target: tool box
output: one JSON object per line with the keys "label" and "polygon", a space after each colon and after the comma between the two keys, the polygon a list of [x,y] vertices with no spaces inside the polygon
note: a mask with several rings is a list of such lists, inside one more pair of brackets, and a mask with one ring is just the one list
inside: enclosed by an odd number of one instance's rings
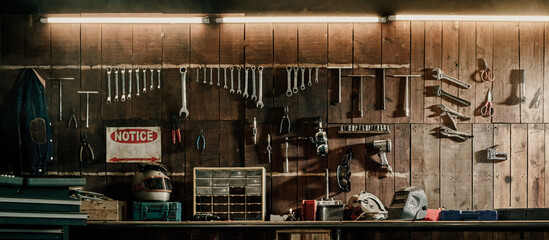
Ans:
{"label": "tool box", "polygon": [[181,221],[181,217],[182,209],[180,202],[133,202],[133,220],[136,221]]}
{"label": "tool box", "polygon": [[452,210],[441,210],[439,221],[463,221],[461,220],[468,221],[497,221],[497,210],[482,210],[472,211]]}
{"label": "tool box", "polygon": [[549,220],[549,208],[506,208],[504,209],[496,209],[498,213],[498,219],[503,220]]}

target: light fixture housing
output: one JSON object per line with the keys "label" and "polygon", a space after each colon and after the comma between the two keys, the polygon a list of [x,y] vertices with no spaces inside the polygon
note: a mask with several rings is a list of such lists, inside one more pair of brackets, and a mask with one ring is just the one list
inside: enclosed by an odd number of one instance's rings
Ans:
{"label": "light fixture housing", "polygon": [[325,16],[294,17],[276,17],[221,17],[215,19],[216,23],[365,23],[369,22],[373,23],[380,22],[385,22],[386,18],[382,17],[352,16],[345,17]]}
{"label": "light fixture housing", "polygon": [[43,23],[92,23],[107,24],[111,23],[122,24],[171,24],[194,23],[209,23],[209,17],[47,17],[39,19]]}
{"label": "light fixture housing", "polygon": [[396,21],[400,20],[409,21],[489,21],[494,22],[492,21],[518,22],[522,21],[533,22],[549,22],[549,16],[517,16],[495,15],[403,15],[399,14],[397,15],[392,15],[388,16],[388,21]]}

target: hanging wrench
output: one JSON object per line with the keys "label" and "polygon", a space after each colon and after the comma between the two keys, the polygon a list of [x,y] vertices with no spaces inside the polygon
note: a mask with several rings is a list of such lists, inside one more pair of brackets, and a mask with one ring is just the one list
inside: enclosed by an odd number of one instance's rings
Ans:
{"label": "hanging wrench", "polygon": [[251,67],[252,73],[252,92],[251,99],[252,101],[256,101],[257,99],[256,93],[255,78],[255,66],[253,66]]}
{"label": "hanging wrench", "polygon": [[296,66],[295,68],[294,66],[294,80],[293,93],[298,93],[299,89],[298,91],[298,69],[300,69]]}
{"label": "hanging wrench", "polygon": [[289,138],[287,136],[285,139],[285,153],[286,153],[285,155],[286,159],[285,157],[286,162],[285,167],[285,172],[288,173],[289,171],[289,164],[288,153],[288,149],[289,145],[288,147]]}
{"label": "hanging wrench", "polygon": [[300,88],[303,92],[305,89],[305,67],[301,67],[301,84]]}
{"label": "hanging wrench", "polygon": [[204,73],[203,84],[207,84],[207,68],[205,65],[204,69]]}
{"label": "hanging wrench", "polygon": [[527,99],[526,98],[526,94],[525,77],[525,70],[522,69],[520,70],[521,74],[521,79],[522,91],[521,102],[522,104],[526,103]]}
{"label": "hanging wrench", "polygon": [[217,86],[220,87],[220,67],[217,67]]}
{"label": "hanging wrench", "polygon": [[199,73],[201,68],[199,65],[197,68],[196,82],[199,83]]}
{"label": "hanging wrench", "polygon": [[117,68],[114,69],[115,73],[115,91],[114,102],[118,102],[119,98],[118,93],[118,79],[119,69]]}
{"label": "hanging wrench", "polygon": [[128,72],[129,74],[129,87],[127,96],[127,100],[131,100],[132,90],[132,81],[133,75],[132,68],[129,68]]}
{"label": "hanging wrench", "polygon": [[315,83],[319,83],[319,76],[318,78],[319,72],[319,67],[315,67]]}
{"label": "hanging wrench", "polygon": [[308,81],[308,86],[312,86],[312,80],[311,82],[312,76],[312,68],[309,68],[308,71],[309,76]]}
{"label": "hanging wrench", "polygon": [[210,80],[209,85],[212,86],[213,86],[213,68],[210,68]]}
{"label": "hanging wrench", "polygon": [[259,86],[258,90],[259,92],[258,94],[259,96],[257,104],[256,103],[257,108],[263,108],[264,106],[264,104],[262,100],[262,81],[263,67],[261,66],[258,67],[259,73]]}
{"label": "hanging wrench", "polygon": [[121,102],[125,102],[126,98],[125,93],[125,68],[123,68],[121,69],[122,79],[122,91]]}
{"label": "hanging wrench", "polygon": [[242,94],[241,87],[241,67],[237,67],[238,75],[238,89],[236,93],[239,95]]}
{"label": "hanging wrench", "polygon": [[107,91],[108,93],[106,103],[109,104],[111,103],[111,71],[113,71],[109,68],[106,69],[107,73]]}
{"label": "hanging wrench", "polygon": [[227,80],[227,75],[226,77],[227,73],[227,68],[224,68],[224,89],[228,89]]}
{"label": "hanging wrench", "polygon": [[247,67],[245,67],[244,70],[245,75],[244,88],[244,92],[242,96],[245,98],[248,98],[248,72],[249,68]]}
{"label": "hanging wrench", "polygon": [[152,68],[150,68],[150,72],[151,76],[150,81],[151,82],[150,85],[150,90],[152,91],[154,88],[154,69]]}
{"label": "hanging wrench", "polygon": [[[183,67],[181,68],[180,69],[181,79],[182,103],[182,107],[179,112],[179,116],[186,117],[189,115],[189,112],[187,108],[186,95],[186,82],[185,84],[187,70]],[[184,114],[183,116],[181,115]]]}
{"label": "hanging wrench", "polygon": [[231,81],[230,84],[231,86],[230,93],[233,93],[231,94],[235,93],[234,87],[234,83],[233,78],[234,67],[230,67],[230,75],[231,73],[230,77]]}
{"label": "hanging wrench", "polygon": [[147,90],[146,85],[147,85],[146,80],[147,82],[146,77],[146,68],[143,68],[142,73],[143,71],[143,87],[142,92],[145,94]]}
{"label": "hanging wrench", "polygon": [[159,67],[157,70],[157,79],[158,77],[157,82],[157,89],[160,89],[161,87],[161,70]]}
{"label": "hanging wrench", "polygon": [[291,74],[292,68],[291,66],[287,66],[286,71],[287,69],[287,88],[286,95],[287,97],[291,97],[292,96],[291,81]]}
{"label": "hanging wrench", "polygon": [[271,136],[272,135],[268,134],[268,144],[266,149],[268,153],[269,164],[270,162],[271,164],[271,156],[272,158],[271,153],[272,149],[271,144]]}
{"label": "hanging wrench", "polygon": [[435,85],[435,90],[434,94],[437,96],[445,96],[465,106],[470,106],[471,103],[470,102],[456,96],[450,94],[444,91],[443,91],[441,87],[437,85],[436,87]]}
{"label": "hanging wrench", "polygon": [[136,96],[139,97],[140,97],[140,84],[139,75],[140,77],[139,72],[139,68],[136,68],[135,72],[136,74]]}
{"label": "hanging wrench", "polygon": [[471,85],[458,79],[451,77],[443,73],[441,69],[439,68],[434,68],[433,71],[434,72],[437,74],[432,76],[438,80],[445,79],[455,84],[465,88],[468,89],[472,88],[471,87]]}

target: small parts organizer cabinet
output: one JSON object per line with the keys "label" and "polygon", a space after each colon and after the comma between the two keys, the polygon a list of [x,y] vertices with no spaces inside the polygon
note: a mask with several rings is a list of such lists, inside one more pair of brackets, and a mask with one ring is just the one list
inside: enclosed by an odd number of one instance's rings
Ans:
{"label": "small parts organizer cabinet", "polygon": [[262,167],[246,167],[214,168],[196,167],[194,170],[194,199],[193,214],[210,213],[218,216],[223,220],[265,220],[266,208],[266,186],[265,169]]}

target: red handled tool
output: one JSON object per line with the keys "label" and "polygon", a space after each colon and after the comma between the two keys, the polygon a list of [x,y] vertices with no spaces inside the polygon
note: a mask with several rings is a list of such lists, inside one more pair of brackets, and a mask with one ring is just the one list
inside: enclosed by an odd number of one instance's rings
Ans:
{"label": "red handled tool", "polygon": [[181,143],[181,133],[177,123],[177,115],[176,113],[172,113],[171,115],[172,133],[172,140],[173,144],[176,144],[176,136],[177,138],[178,143]]}

